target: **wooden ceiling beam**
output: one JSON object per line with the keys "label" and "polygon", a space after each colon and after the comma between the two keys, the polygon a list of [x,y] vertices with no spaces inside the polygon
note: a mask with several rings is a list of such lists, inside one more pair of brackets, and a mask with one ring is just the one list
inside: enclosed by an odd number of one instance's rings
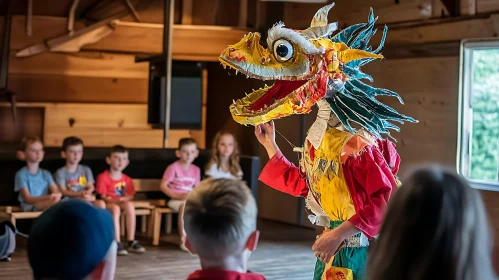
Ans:
{"label": "wooden ceiling beam", "polygon": [[[214,26],[173,25],[173,43],[172,54],[174,59],[196,60],[203,61],[218,61],[218,57],[223,49],[228,45],[239,41],[244,35],[253,30],[237,28]],[[118,21],[115,24],[113,32],[109,35],[96,43],[83,46],[82,50],[102,51],[137,54],[161,54],[163,50],[163,25]],[[29,37],[22,31],[25,27],[25,16],[13,16],[12,23],[12,36],[10,44],[11,49],[16,51],[64,33],[67,27],[67,19],[62,17],[33,17],[34,29],[34,36]],[[75,25],[75,31],[85,27],[79,20]],[[0,17],[0,22],[4,20]]]}

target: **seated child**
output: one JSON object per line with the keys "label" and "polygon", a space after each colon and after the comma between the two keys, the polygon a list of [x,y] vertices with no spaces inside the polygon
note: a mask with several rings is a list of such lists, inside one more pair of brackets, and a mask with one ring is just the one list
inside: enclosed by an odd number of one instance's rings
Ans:
{"label": "seated child", "polygon": [[83,141],[79,138],[72,136],[64,139],[63,142],[61,154],[62,158],[66,159],[66,165],[57,170],[55,176],[55,180],[60,189],[61,192],[65,197],[78,198],[91,202],[95,206],[101,208],[105,208],[105,204],[103,200],[96,200],[93,192],[95,189],[94,185],[95,181],[92,172],[90,168],[84,165],[79,164],[83,155]]}
{"label": "seated child", "polygon": [[200,181],[201,171],[200,173],[200,168],[192,164],[199,154],[196,141],[191,138],[184,138],[179,140],[179,145],[175,155],[180,159],[168,166],[163,175],[160,188],[167,196],[171,198],[168,202],[167,206],[178,213],[178,230],[181,241],[180,247],[182,250],[186,250],[183,242],[185,234],[183,227],[183,211],[187,195]]}
{"label": "seated child", "polygon": [[52,207],[40,215],[34,222],[30,232],[27,251],[30,265],[33,272],[33,279],[42,279],[61,280],[65,279],[80,280],[115,280],[116,258],[116,250],[117,246],[114,240],[114,229],[112,217],[108,211],[94,207],[88,202],[77,199],[69,199]]}
{"label": "seated child", "polygon": [[[111,148],[110,155],[106,157],[106,162],[111,168],[98,175],[96,190],[99,193],[106,204],[106,208],[111,212],[113,217],[115,230],[115,238],[118,243],[118,255],[128,255],[128,250],[136,253],[141,253],[145,252],[145,248],[140,245],[135,239],[136,221],[135,208],[132,202],[135,192],[132,179],[121,172],[129,165],[128,151],[124,146],[116,145]],[[126,248],[120,240],[120,220],[121,210],[126,211],[126,224],[127,244]]]}
{"label": "seated child", "polygon": [[205,175],[215,179],[221,178],[234,179],[242,179],[243,173],[239,163],[239,149],[238,144],[235,138],[231,133],[225,132],[218,132],[215,137],[213,143],[211,159],[205,169]]}
{"label": "seated child", "polygon": [[28,212],[42,211],[50,207],[59,202],[62,196],[57,187],[50,172],[39,167],[40,162],[44,159],[44,154],[43,143],[38,137],[32,136],[23,138],[19,152],[19,156],[26,161],[26,166],[19,170],[15,176],[15,186],[14,191],[19,192],[19,196],[18,198],[23,211]]}
{"label": "seated child", "polygon": [[265,280],[263,275],[247,272],[247,263],[251,252],[255,250],[259,236],[259,232],[256,228],[257,214],[257,207],[255,201],[244,181],[231,179],[208,179],[203,181],[188,195],[185,207],[184,217],[186,236],[186,246],[190,252],[199,256],[202,269],[194,272],[188,276],[187,280],[209,280],[213,279],[222,280]]}

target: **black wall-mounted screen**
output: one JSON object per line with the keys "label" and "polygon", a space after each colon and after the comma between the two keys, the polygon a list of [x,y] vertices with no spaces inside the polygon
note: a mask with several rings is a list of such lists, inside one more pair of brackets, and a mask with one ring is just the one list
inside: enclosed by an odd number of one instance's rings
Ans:
{"label": "black wall-mounted screen", "polygon": [[[202,72],[204,68],[203,63],[182,61],[172,61],[172,72],[170,108],[170,129],[202,129],[202,109],[203,83]],[[164,125],[166,110],[165,102],[166,96],[166,85],[165,60],[150,61],[150,77],[148,107],[148,123],[155,125]]]}

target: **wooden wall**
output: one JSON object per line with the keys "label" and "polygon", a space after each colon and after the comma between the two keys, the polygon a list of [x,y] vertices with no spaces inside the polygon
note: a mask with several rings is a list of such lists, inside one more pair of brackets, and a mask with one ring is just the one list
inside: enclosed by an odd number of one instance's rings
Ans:
{"label": "wooden wall", "polygon": [[[10,89],[16,93],[16,98],[23,110],[17,124],[18,130],[14,137],[6,137],[2,143],[16,144],[22,135],[32,133],[32,124],[28,128],[24,123],[24,112],[43,112],[43,116],[36,125],[43,127],[39,132],[48,146],[58,146],[64,137],[70,135],[81,136],[88,146],[106,146],[119,143],[131,147],[163,147],[163,130],[152,128],[147,122],[148,80],[149,69],[148,63],[135,63],[135,57],[162,53],[163,24],[153,23],[139,23],[131,22],[126,17],[117,22],[113,33],[96,43],[84,46],[79,53],[64,53],[46,52],[33,56],[20,58],[15,56],[18,51],[37,43],[65,34],[67,19],[59,17],[33,16],[33,36],[26,36],[26,17],[17,15],[13,18],[11,40],[8,85]],[[216,61],[220,52],[229,44],[240,39],[247,30],[227,27],[198,27],[187,25],[175,25],[173,35],[173,60]],[[172,130],[166,147],[176,147],[179,137],[192,137],[197,140],[201,148],[205,147],[206,100],[208,72],[204,71],[203,126],[202,130]],[[154,21],[157,12],[152,12],[154,5],[142,11],[147,21]],[[72,128],[69,124],[69,119],[75,119],[76,123]],[[84,25],[77,21],[75,28],[80,28]],[[195,39],[203,43],[201,49]]]}

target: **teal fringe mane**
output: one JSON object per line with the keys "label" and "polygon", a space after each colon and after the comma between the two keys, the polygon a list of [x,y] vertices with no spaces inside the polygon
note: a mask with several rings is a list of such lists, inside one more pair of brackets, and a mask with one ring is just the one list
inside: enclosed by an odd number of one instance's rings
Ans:
{"label": "teal fringe mane", "polygon": [[[371,76],[362,72],[359,68],[374,60],[374,58],[363,58],[341,65],[343,71],[349,78],[341,89],[326,99],[332,110],[336,115],[347,130],[356,134],[356,130],[351,126],[351,122],[355,122],[363,127],[372,134],[378,138],[382,138],[381,134],[390,134],[389,129],[400,131],[399,127],[390,122],[404,123],[404,121],[413,122],[418,122],[412,118],[399,113],[392,108],[376,100],[376,96],[383,95],[396,97],[402,105],[403,103],[401,97],[395,92],[385,89],[373,87],[362,82],[361,79],[366,79],[372,82],[373,80]],[[384,27],[381,43],[377,49],[373,51],[371,46],[367,45],[378,29],[373,29],[377,18],[374,17],[372,8],[367,23],[355,24],[344,29],[331,38],[331,41],[335,43],[345,43],[350,49],[357,49],[379,54],[384,44],[388,27]]]}

